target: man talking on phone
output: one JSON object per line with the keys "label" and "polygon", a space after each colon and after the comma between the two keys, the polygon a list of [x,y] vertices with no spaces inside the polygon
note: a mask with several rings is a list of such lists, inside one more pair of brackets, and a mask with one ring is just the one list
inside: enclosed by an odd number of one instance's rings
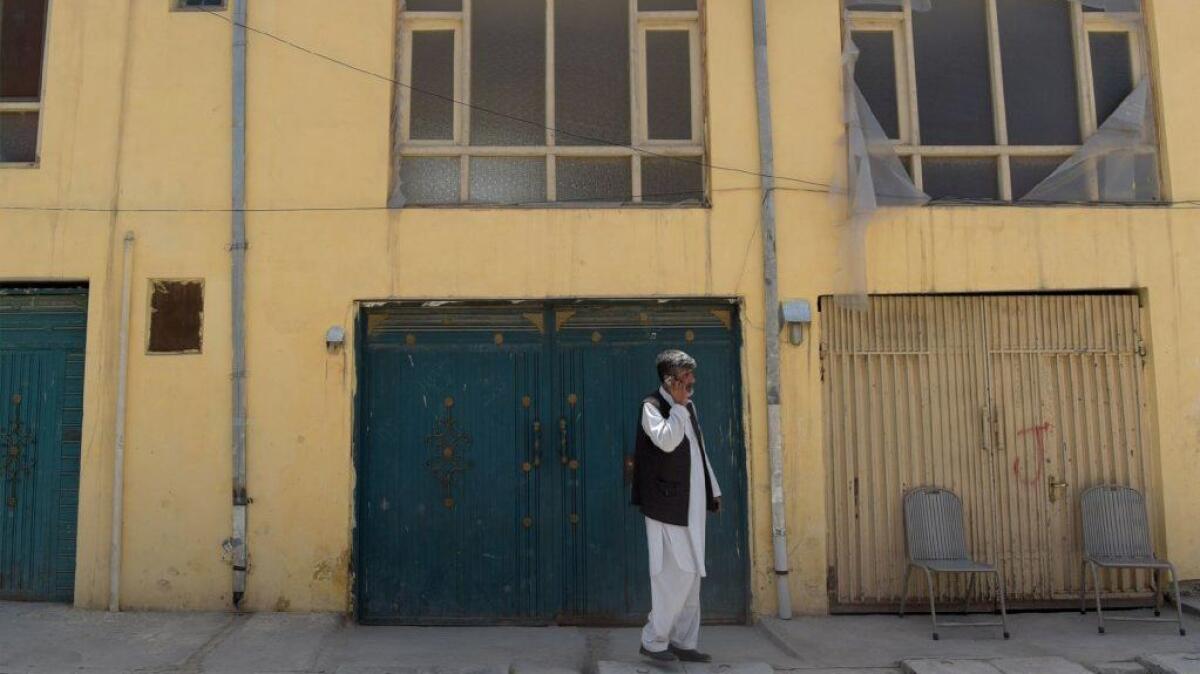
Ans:
{"label": "man talking on phone", "polygon": [[640,654],[656,661],[710,662],[712,657],[697,650],[700,625],[700,583],[705,574],[705,511],[720,511],[720,491],[705,452],[702,434],[692,400],[697,362],[681,350],[666,350],[657,356],[657,371],[661,386],[643,399],[637,431],[633,483],[632,504],[640,507],[645,516],[649,558],[652,609],[642,633]]}

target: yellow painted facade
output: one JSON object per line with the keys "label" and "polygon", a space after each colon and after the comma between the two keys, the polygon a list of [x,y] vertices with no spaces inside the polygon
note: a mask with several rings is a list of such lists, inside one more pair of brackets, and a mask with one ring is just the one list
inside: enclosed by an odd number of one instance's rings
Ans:
{"label": "yellow painted facade", "polygon": [[[249,44],[248,195],[248,214],[249,573],[246,609],[342,611],[351,603],[350,554],[353,519],[354,340],[339,354],[325,351],[324,331],[335,324],[352,333],[360,301],[388,299],[735,297],[741,299],[750,484],[753,609],[773,612],[763,339],[762,257],[757,176],[714,169],[711,209],[385,209],[390,176],[391,85],[253,33]],[[76,591],[77,606],[102,608],[107,599],[122,236],[135,233],[122,598],[126,608],[184,610],[229,608],[231,568],[221,555],[231,519],[229,233],[230,174],[230,16],[168,11],[168,0],[51,0],[39,166],[0,169],[0,203],[47,210],[0,210],[0,282],[86,281],[90,295]],[[1169,554],[1185,577],[1200,577],[1200,492],[1190,487],[1200,466],[1200,312],[1188,308],[1200,286],[1200,208],[1059,208],[935,206],[884,211],[869,228],[869,290],[883,294],[1136,288],[1145,298],[1150,326],[1151,413]],[[778,174],[829,184],[844,183],[840,14],[837,0],[770,0],[769,21]],[[793,603],[799,613],[827,611],[827,523],[817,316],[801,346],[783,345],[784,450]],[[1200,93],[1194,85],[1200,18],[1192,0],[1150,0],[1147,12],[1168,198],[1200,200]],[[758,169],[750,0],[707,0],[706,44],[710,161],[717,166]],[[251,0],[249,25],[378,74],[393,73],[394,0]],[[779,193],[780,296],[815,300],[833,291],[844,203],[826,193],[786,190]],[[146,355],[147,296],[150,278],[204,278],[206,300],[202,355]]]}

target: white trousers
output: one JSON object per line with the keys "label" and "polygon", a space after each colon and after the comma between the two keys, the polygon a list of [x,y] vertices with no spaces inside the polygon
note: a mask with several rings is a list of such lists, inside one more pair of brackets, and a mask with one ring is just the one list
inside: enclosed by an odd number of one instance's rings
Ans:
{"label": "white trousers", "polygon": [[648,651],[659,652],[666,650],[670,643],[681,649],[695,650],[698,644],[701,617],[700,594],[701,577],[699,573],[681,570],[670,545],[664,545],[662,570],[650,578],[652,601],[652,609],[642,633],[642,644]]}

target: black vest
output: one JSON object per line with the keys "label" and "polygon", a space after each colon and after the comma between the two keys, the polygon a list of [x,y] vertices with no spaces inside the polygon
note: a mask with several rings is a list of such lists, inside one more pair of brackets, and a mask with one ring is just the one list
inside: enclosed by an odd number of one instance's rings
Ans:
{"label": "black vest", "polygon": [[[640,507],[645,516],[665,523],[683,526],[688,525],[688,513],[691,466],[690,441],[686,436],[672,452],[665,452],[656,446],[641,426],[644,404],[653,404],[665,419],[670,416],[671,404],[657,391],[644,398],[638,410],[631,504]],[[707,510],[716,511],[716,503],[710,478],[702,433],[694,416],[691,416],[692,429],[700,444],[700,455],[704,464]]]}

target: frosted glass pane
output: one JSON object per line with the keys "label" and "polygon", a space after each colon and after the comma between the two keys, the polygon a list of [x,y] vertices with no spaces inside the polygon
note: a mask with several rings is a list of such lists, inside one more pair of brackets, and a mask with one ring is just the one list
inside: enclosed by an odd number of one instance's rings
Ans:
{"label": "frosted glass pane", "polygon": [[1022,158],[1014,157],[1010,159],[1013,200],[1019,200],[1025,196],[1068,159],[1068,157],[1030,157]]}
{"label": "frosted glass pane", "polygon": [[460,167],[460,159],[454,158],[405,157],[401,159],[400,166],[401,193],[407,203],[415,205],[455,203],[459,203]]}
{"label": "frosted glass pane", "polygon": [[693,11],[697,9],[697,0],[639,0],[638,11]]}
{"label": "frosted glass pane", "polygon": [[412,79],[410,125],[410,137],[419,140],[453,140],[454,90],[454,31],[420,31],[412,34]]}
{"label": "frosted glass pane", "polygon": [[631,161],[627,158],[557,158],[556,163],[557,201],[628,202],[632,197]]}
{"label": "frosted glass pane", "polygon": [[0,81],[0,98],[40,99],[47,0],[3,0],[0,4]]}
{"label": "frosted glass pane", "polygon": [[1074,52],[1069,3],[1040,0],[997,0],[1009,142],[1016,145],[1072,145],[1081,143],[1079,121]]}
{"label": "frosted glass pane", "polygon": [[598,145],[596,139],[626,146],[631,140],[628,2],[624,0],[556,0],[555,12],[556,62],[556,126],[560,131],[556,141],[562,145]]}
{"label": "frosted glass pane", "polygon": [[461,11],[462,7],[462,0],[406,0],[406,9],[410,11]]}
{"label": "frosted glass pane", "polygon": [[471,158],[470,201],[474,203],[505,204],[540,204],[546,201],[546,179],[545,158]]}
{"label": "frosted glass pane", "polygon": [[997,160],[993,158],[936,158],[926,157],[923,161],[924,190],[932,199],[988,199],[993,200],[998,198],[998,183]]}
{"label": "frosted glass pane", "polygon": [[992,145],[995,141],[990,84],[987,19],[984,0],[938,0],[930,11],[913,13],[913,25],[921,140],[924,145]]}
{"label": "frosted glass pane", "polygon": [[690,140],[692,136],[691,71],[689,33],[685,31],[656,31],[646,32],[647,101],[648,105],[648,134],[651,139]]}
{"label": "frosted glass pane", "polygon": [[[471,110],[471,144],[476,145],[541,145],[545,143],[545,0],[473,0],[472,5],[471,81],[472,103],[476,107]],[[480,107],[498,114],[484,112]]]}
{"label": "frosted glass pane", "polygon": [[1119,32],[1091,32],[1089,38],[1098,125],[1103,124],[1132,91],[1134,87],[1130,42],[1128,34]]}
{"label": "frosted glass pane", "polygon": [[37,161],[37,140],[39,117],[39,113],[9,113],[0,115],[0,162],[24,162],[31,163]]}
{"label": "frosted glass pane", "polygon": [[702,202],[704,197],[703,186],[703,170],[702,157],[673,158],[645,156],[642,160],[642,187],[643,201],[665,203],[694,202]]}
{"label": "frosted glass pane", "polygon": [[899,139],[899,121],[895,58],[893,33],[880,31],[861,31],[852,33],[853,41],[860,51],[855,70],[855,80],[888,138]]}

